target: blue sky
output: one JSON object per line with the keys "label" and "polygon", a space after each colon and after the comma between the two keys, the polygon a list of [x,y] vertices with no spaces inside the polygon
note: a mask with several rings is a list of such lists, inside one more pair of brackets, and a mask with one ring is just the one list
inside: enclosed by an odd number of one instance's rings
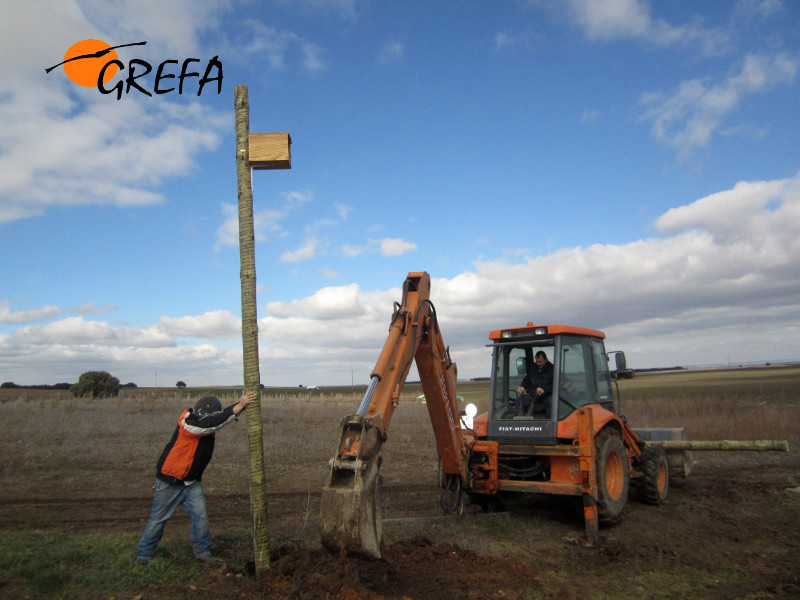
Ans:
{"label": "blue sky", "polygon": [[[382,344],[406,273],[426,269],[433,278],[432,298],[461,378],[489,375],[488,331],[533,321],[576,324],[606,330],[608,349],[624,349],[633,368],[800,360],[800,120],[797,115],[800,56],[800,5],[774,0],[705,3],[624,1],[382,2],[363,0],[38,1],[10,0],[0,7],[0,246],[4,276],[0,296],[0,380],[23,384],[73,382],[86,370],[105,370],[139,385],[236,385],[242,381],[233,114],[234,86],[249,87],[251,132],[288,131],[292,138],[292,170],[253,172],[261,372],[264,385],[365,384]],[[200,59],[199,70],[215,55],[224,66],[221,94],[211,84],[198,96],[196,78],[181,93],[108,95],[72,83],[61,68],[46,73],[73,43],[89,37],[115,45],[147,41],[147,45],[118,49],[122,62]]]}

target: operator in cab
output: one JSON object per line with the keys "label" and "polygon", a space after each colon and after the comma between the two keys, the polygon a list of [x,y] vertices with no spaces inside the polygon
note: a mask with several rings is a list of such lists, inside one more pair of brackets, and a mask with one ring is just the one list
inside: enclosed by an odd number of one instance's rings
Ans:
{"label": "operator in cab", "polygon": [[519,396],[516,408],[516,416],[531,414],[549,418],[549,406],[545,399],[552,395],[554,374],[553,364],[548,359],[544,351],[540,350],[535,354],[535,367],[532,373],[527,373],[523,379],[520,386],[517,390]]}

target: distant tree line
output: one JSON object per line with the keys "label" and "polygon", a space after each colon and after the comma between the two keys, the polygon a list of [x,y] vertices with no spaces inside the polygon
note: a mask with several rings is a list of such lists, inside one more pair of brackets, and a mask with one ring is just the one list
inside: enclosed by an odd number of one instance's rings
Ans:
{"label": "distant tree line", "polygon": [[3,382],[0,386],[3,389],[26,389],[49,390],[69,390],[72,384],[68,383],[59,383],[51,385],[19,385],[12,382]]}
{"label": "distant tree line", "polygon": [[120,389],[125,387],[136,388],[136,384],[132,382],[120,385],[119,379],[104,371],[90,371],[81,374],[77,383],[59,383],[51,385],[19,385],[9,381],[0,384],[0,388],[7,389],[65,390],[69,390],[76,397],[90,396],[94,398],[117,397]]}

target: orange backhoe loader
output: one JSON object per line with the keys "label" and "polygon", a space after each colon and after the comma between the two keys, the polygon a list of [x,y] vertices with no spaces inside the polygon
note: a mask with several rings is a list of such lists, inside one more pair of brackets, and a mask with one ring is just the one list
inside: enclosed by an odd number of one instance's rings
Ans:
{"label": "orange backhoe loader", "polygon": [[[681,429],[632,430],[619,412],[613,389],[615,378],[629,376],[623,352],[606,353],[602,331],[564,325],[534,325],[491,331],[493,357],[489,409],[464,427],[456,395],[457,370],[442,339],[430,293],[430,276],[425,272],[414,272],[404,281],[402,303],[395,305],[388,336],[357,412],[343,419],[341,438],[321,500],[321,534],[323,546],[343,554],[353,552],[380,557],[382,548],[380,450],[413,360],[416,364],[434,431],[441,467],[442,506],[446,512],[461,513],[466,498],[486,508],[499,503],[510,493],[560,494],[582,498],[587,544],[599,539],[599,525],[619,521],[633,485],[644,503],[661,504],[668,494],[670,471],[687,476],[692,463],[687,442],[671,442],[685,437]],[[736,448],[789,450],[785,442],[774,448]],[[609,357],[614,356],[615,370],[609,370]],[[679,444],[672,451],[664,450],[671,443]]]}

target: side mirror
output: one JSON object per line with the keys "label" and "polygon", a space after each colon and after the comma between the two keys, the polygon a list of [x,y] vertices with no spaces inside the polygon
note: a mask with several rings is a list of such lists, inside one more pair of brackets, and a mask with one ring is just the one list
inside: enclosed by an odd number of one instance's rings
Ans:
{"label": "side mirror", "polygon": [[615,368],[612,374],[616,379],[629,379],[634,377],[634,373],[632,370],[628,370],[624,352],[620,351],[613,351],[608,353],[609,359],[613,353],[615,360]]}

